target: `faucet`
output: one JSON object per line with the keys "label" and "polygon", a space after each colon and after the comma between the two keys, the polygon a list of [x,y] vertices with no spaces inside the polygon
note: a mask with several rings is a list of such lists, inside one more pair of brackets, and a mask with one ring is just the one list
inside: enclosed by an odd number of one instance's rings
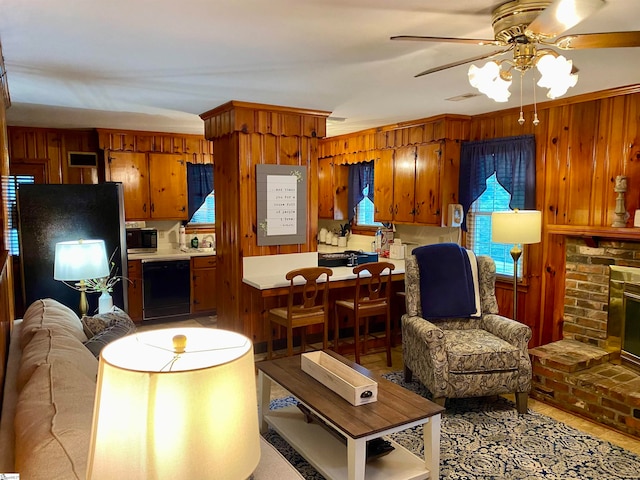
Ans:
{"label": "faucet", "polygon": [[[209,234],[202,237],[202,241],[201,246],[204,248],[209,247],[213,247],[215,250],[215,234]],[[211,240],[206,240],[209,239]]]}

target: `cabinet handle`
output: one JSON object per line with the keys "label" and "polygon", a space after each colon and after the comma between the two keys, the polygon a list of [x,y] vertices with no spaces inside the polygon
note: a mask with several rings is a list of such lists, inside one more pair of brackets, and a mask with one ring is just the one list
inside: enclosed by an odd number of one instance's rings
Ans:
{"label": "cabinet handle", "polygon": [[143,205],[143,212],[145,212],[146,214],[147,210],[147,205],[145,202]]}
{"label": "cabinet handle", "polygon": [[420,215],[420,205],[418,204],[414,210],[414,214],[416,215]]}
{"label": "cabinet handle", "polygon": [[393,205],[390,205],[389,209],[389,213],[392,214],[393,214]]}
{"label": "cabinet handle", "polygon": [[397,216],[398,210],[398,206],[396,203],[394,214],[396,214]]}
{"label": "cabinet handle", "polygon": [[154,203],[152,203],[151,206],[151,213],[155,212],[154,211]]}

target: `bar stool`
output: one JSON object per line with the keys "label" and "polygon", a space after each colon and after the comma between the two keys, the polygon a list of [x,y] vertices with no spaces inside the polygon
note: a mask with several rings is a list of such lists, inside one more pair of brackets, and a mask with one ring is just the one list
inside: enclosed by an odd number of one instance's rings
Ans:
{"label": "bar stool", "polygon": [[[310,325],[323,324],[323,349],[328,349],[328,307],[329,278],[333,273],[331,269],[322,267],[310,267],[291,270],[286,275],[286,279],[290,282],[287,306],[274,308],[268,311],[268,359],[272,359],[273,351],[273,331],[272,324],[277,324],[286,328],[287,350],[287,356],[293,356],[293,328],[301,328],[301,354],[306,351],[306,327]],[[323,283],[318,281],[324,274],[325,278]],[[302,277],[305,281],[301,284],[298,277]],[[301,300],[301,304],[295,302]]]}
{"label": "bar stool", "polygon": [[[370,319],[384,315],[385,323],[385,335],[384,340],[387,357],[387,365],[392,366],[391,353],[391,287],[392,275],[395,265],[389,262],[375,262],[365,264],[355,267],[352,272],[356,274],[355,296],[353,300],[335,300],[335,309],[334,349],[338,352],[339,344],[340,319],[345,317],[352,321],[354,330],[353,337],[356,364],[360,362],[361,347],[360,342],[360,335],[361,319],[364,319],[363,353],[367,354],[367,340],[371,336],[370,327]],[[388,269],[388,274],[383,276],[383,272]]]}

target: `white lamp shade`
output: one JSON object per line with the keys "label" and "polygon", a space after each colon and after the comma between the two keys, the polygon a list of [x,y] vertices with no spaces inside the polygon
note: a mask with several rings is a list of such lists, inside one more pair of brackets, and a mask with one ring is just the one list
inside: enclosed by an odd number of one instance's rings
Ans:
{"label": "white lamp shade", "polygon": [[54,279],[65,281],[84,280],[88,279],[105,277],[109,275],[109,268],[105,244],[103,240],[80,240],[76,241],[69,241],[56,243],[55,248],[54,275]]}
{"label": "white lamp shade", "polygon": [[[124,337],[107,345],[101,352],[88,465],[87,479],[211,479],[244,479],[249,477],[258,465],[260,454],[256,386],[252,345],[249,339],[235,332],[206,328],[172,328],[145,332]],[[186,351],[181,354],[174,353],[172,338],[177,335],[186,335]]]}
{"label": "white lamp shade", "polygon": [[515,211],[492,212],[492,241],[497,243],[516,244],[529,244],[541,242],[541,212],[534,210],[514,210]]}

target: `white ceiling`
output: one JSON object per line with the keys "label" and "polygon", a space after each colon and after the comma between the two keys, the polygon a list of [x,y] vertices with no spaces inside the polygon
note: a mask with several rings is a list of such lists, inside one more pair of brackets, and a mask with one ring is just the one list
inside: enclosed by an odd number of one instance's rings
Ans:
{"label": "white ceiling", "polygon": [[[415,79],[415,73],[497,49],[473,45],[390,41],[392,34],[492,38],[491,11],[504,0],[141,0],[0,0],[0,34],[12,104],[7,112],[8,124],[66,128],[98,127],[202,134],[204,125],[198,115],[228,101],[235,100],[328,111],[345,121],[327,123],[330,136],[382,125],[448,113],[471,115],[518,106],[520,88],[514,80],[510,102],[498,104],[483,96],[455,102],[445,99],[475,92],[466,79],[468,64]],[[640,48],[596,49],[564,52],[579,69],[579,82],[566,96],[640,83]],[[607,5],[567,33],[640,30],[640,0],[607,0]],[[532,79],[526,76],[524,104],[532,103]],[[539,102],[546,91],[537,88]]]}

